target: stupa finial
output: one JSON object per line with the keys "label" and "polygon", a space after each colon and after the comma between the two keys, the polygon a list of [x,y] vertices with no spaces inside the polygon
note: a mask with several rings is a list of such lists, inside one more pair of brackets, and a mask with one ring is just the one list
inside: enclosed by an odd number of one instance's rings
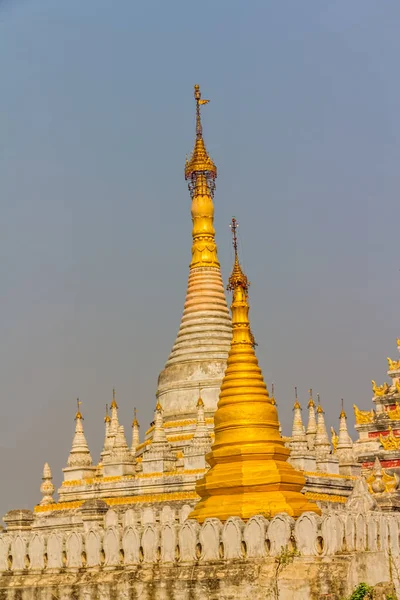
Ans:
{"label": "stupa finial", "polygon": [[185,178],[188,182],[188,186],[192,199],[192,205],[191,209],[193,226],[192,233],[193,239],[191,268],[209,266],[220,267],[217,255],[217,248],[215,242],[215,231],[213,223],[214,213],[213,197],[217,172],[215,165],[208,154],[203,140],[200,107],[208,102],[208,100],[202,100],[199,86],[196,84],[194,93],[196,104],[196,136],[194,148],[190,160],[186,159],[185,172]]}
{"label": "stupa finial", "polygon": [[83,420],[83,417],[80,410],[80,407],[82,403],[83,402],[78,399],[80,398],[77,398],[77,411],[75,416],[75,420],[79,419]]}
{"label": "stupa finial", "polygon": [[48,463],[45,463],[43,471],[42,479],[42,483],[40,489],[43,497],[40,503],[41,506],[45,506],[53,503],[54,501],[53,496],[55,488],[52,482],[52,475],[50,467]]}
{"label": "stupa finial", "polygon": [[110,419],[109,413],[108,404],[105,405],[106,411],[106,415],[105,413],[104,422],[106,423],[110,423],[111,421],[111,417]]}
{"label": "stupa finial", "polygon": [[295,391],[295,399],[294,410],[297,409],[301,410],[301,408],[300,404],[298,400],[298,396],[297,387],[296,385],[294,389]]}
{"label": "stupa finial", "polygon": [[199,84],[194,85],[194,96],[196,104],[196,136],[195,145],[190,160],[186,160],[185,171],[185,179],[189,181],[189,188],[192,194],[195,188],[196,180],[199,175],[204,175],[210,188],[211,193],[213,193],[215,185],[214,181],[217,176],[217,170],[215,165],[208,154],[204,143],[201,118],[201,106],[207,104],[210,100],[202,99]]}
{"label": "stupa finial", "polygon": [[140,426],[137,417],[137,410],[135,406],[134,408],[134,418],[132,424],[132,438],[131,451],[134,455],[136,452],[136,450],[140,442],[139,431]]}

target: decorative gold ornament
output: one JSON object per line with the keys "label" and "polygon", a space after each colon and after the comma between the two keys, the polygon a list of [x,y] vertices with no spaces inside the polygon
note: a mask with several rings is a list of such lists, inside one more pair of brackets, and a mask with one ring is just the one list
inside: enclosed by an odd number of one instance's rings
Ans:
{"label": "decorative gold ornament", "polygon": [[215,418],[215,440],[207,457],[211,469],[197,482],[196,491],[201,498],[190,517],[202,522],[209,517],[219,518],[223,521],[233,514],[245,520],[256,514],[267,511],[270,515],[285,512],[296,518],[304,511],[321,512],[317,505],[309,501],[301,491],[305,484],[304,475],[288,464],[289,450],[284,444],[279,432],[278,413],[269,396],[255,353],[250,333],[248,294],[249,282],[240,265],[237,253],[236,220],[231,222],[234,236],[235,261],[228,287],[233,293],[232,310],[233,336]]}
{"label": "decorative gold ornament", "polygon": [[372,423],[374,421],[375,417],[375,411],[373,410],[369,411],[365,411],[358,409],[358,408],[354,403],[353,406],[356,423],[357,425],[364,424]]}
{"label": "decorative gold ornament", "polygon": [[390,410],[387,410],[386,413],[392,421],[393,420],[400,420],[400,406],[398,402],[396,400],[395,408]]}
{"label": "decorative gold ornament", "polygon": [[377,386],[375,381],[373,379],[372,381],[372,389],[374,393],[375,397],[382,397],[386,395],[390,392],[390,387],[386,382],[382,385],[381,386]]}
{"label": "decorative gold ornament", "polygon": [[193,226],[192,234],[193,238],[191,268],[210,266],[220,267],[217,255],[217,247],[215,241],[215,232],[213,224],[214,214],[213,196],[215,187],[215,180],[217,176],[217,169],[207,152],[203,138],[200,110],[200,106],[206,104],[209,100],[202,100],[199,86],[195,84],[194,93],[196,104],[196,138],[194,148],[190,159],[186,161],[185,170],[185,179],[187,180],[192,199],[192,205],[191,209]]}
{"label": "decorative gold ornament", "polygon": [[388,370],[391,371],[395,371],[400,370],[400,360],[396,361],[388,357],[387,359],[388,363]]}
{"label": "decorative gold ornament", "polygon": [[394,451],[399,449],[400,447],[400,437],[395,436],[391,427],[390,424],[388,429],[389,433],[387,436],[382,436],[384,435],[380,434],[379,438],[382,445],[385,451]]}
{"label": "decorative gold ornament", "polygon": [[371,474],[366,480],[368,484],[369,490],[372,494],[393,493],[398,488],[399,479],[396,474],[390,475],[386,470],[382,468],[381,463],[377,457]]}
{"label": "decorative gold ornament", "polygon": [[336,453],[337,448],[339,439],[339,437],[334,428],[331,426],[330,430],[331,432],[331,440],[333,448],[333,453]]}
{"label": "decorative gold ornament", "polygon": [[113,409],[118,409],[118,406],[116,402],[116,393],[114,388],[113,390],[113,397],[111,405],[112,410]]}

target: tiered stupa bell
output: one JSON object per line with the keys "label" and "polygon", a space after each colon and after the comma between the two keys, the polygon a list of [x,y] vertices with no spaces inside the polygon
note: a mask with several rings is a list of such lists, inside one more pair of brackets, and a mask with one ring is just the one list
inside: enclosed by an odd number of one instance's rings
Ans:
{"label": "tiered stupa bell", "polygon": [[222,384],[218,406],[215,416],[215,440],[207,460],[211,467],[204,477],[197,482],[196,490],[201,499],[190,516],[202,523],[206,518],[212,517],[224,520],[233,515],[246,519],[255,514],[267,514],[272,516],[283,511],[296,518],[304,511],[320,512],[318,506],[306,498],[301,492],[305,482],[304,476],[287,462],[289,451],[279,433],[279,425],[276,407],[271,401],[255,354],[248,315],[249,310],[248,297],[249,282],[240,265],[237,252],[236,233],[236,221],[232,221],[234,239],[235,261],[228,288],[233,292],[232,311],[233,335],[226,371]]}

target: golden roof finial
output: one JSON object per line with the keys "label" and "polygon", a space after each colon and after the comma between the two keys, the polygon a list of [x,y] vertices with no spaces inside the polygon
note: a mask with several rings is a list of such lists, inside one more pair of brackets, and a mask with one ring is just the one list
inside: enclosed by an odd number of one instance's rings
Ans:
{"label": "golden roof finial", "polygon": [[132,423],[132,427],[139,427],[139,424],[137,418],[137,410],[135,406],[134,409],[134,419]]}
{"label": "golden roof finial", "polygon": [[340,418],[346,418],[347,420],[347,416],[344,410],[344,400],[342,397],[341,402],[341,409]]}
{"label": "golden roof finial", "polygon": [[201,387],[199,383],[199,397],[196,406],[198,407],[196,408],[202,407],[204,406],[204,402],[201,396]]}
{"label": "golden roof finial", "polygon": [[77,411],[75,416],[75,420],[79,419],[83,420],[83,417],[80,410],[80,406],[82,403],[79,399],[78,397],[77,399]]}
{"label": "golden roof finial", "polygon": [[118,409],[118,406],[116,402],[116,392],[114,387],[113,389],[113,393],[112,391],[113,397],[111,405],[111,409],[116,408]]}
{"label": "golden roof finial", "polygon": [[318,403],[317,409],[317,413],[320,414],[324,414],[324,412],[321,405],[320,400],[320,396],[321,395],[317,394],[317,405]]}
{"label": "golden roof finial", "polygon": [[111,421],[111,419],[108,412],[108,404],[104,405],[106,406],[106,414],[104,418],[104,422],[106,423],[110,423]]}
{"label": "golden roof finial", "polygon": [[189,181],[189,189],[193,195],[197,177],[203,174],[206,178],[209,191],[213,194],[215,185],[214,181],[217,176],[217,170],[215,165],[209,156],[206,150],[202,134],[202,127],[200,106],[207,104],[210,100],[201,99],[200,87],[196,84],[194,87],[194,95],[196,103],[196,139],[194,148],[190,160],[186,159],[185,172],[185,179]]}
{"label": "golden roof finial", "polygon": [[230,227],[232,231],[232,240],[234,251],[234,264],[232,272],[229,278],[227,289],[234,292],[235,288],[241,287],[246,295],[247,296],[250,283],[247,278],[247,276],[243,272],[239,260],[238,255],[237,232],[238,227],[238,223],[235,217],[232,217]]}
{"label": "golden roof finial", "polygon": [[298,397],[297,386],[295,386],[295,403],[293,409],[293,410],[298,409],[300,409],[301,411],[301,406],[298,400]]}
{"label": "golden roof finial", "polygon": [[272,382],[271,387],[271,396],[270,401],[271,399],[271,404],[276,405],[275,392],[275,386],[274,382]]}
{"label": "golden roof finial", "polygon": [[309,391],[309,397],[308,408],[315,407],[315,404],[313,400],[312,393],[312,388],[310,388]]}

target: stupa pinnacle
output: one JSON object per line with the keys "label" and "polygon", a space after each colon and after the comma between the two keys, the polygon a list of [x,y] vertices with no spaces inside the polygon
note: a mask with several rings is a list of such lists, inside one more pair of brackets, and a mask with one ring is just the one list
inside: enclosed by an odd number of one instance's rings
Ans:
{"label": "stupa pinnacle", "polygon": [[228,289],[233,292],[232,311],[233,336],[225,374],[222,384],[217,410],[215,414],[215,440],[207,460],[211,468],[195,487],[201,499],[190,516],[201,522],[210,517],[226,520],[231,514],[247,520],[253,514],[267,513],[272,516],[283,511],[296,518],[304,511],[321,511],[301,493],[305,483],[305,477],[287,462],[289,451],[279,433],[279,424],[276,406],[271,401],[255,353],[248,314],[249,310],[248,297],[249,282],[240,265],[237,249],[236,231],[237,223],[233,219],[232,226],[235,255],[233,271],[229,279]]}
{"label": "stupa pinnacle", "polygon": [[[196,424],[196,409],[199,385],[201,386],[206,418],[211,418],[216,408],[219,391],[225,369],[232,334],[231,321],[226,301],[217,253],[215,238],[213,197],[217,172],[216,167],[207,152],[203,137],[200,107],[209,101],[201,99],[200,87],[196,84],[194,92],[196,107],[196,135],[194,147],[191,157],[186,161],[185,174],[192,200],[191,212],[193,225],[192,232],[192,254],[186,299],[182,318],[178,334],[167,363],[158,380],[157,398],[162,407],[164,420],[170,434],[194,431]],[[185,418],[185,425],[180,425]]]}

